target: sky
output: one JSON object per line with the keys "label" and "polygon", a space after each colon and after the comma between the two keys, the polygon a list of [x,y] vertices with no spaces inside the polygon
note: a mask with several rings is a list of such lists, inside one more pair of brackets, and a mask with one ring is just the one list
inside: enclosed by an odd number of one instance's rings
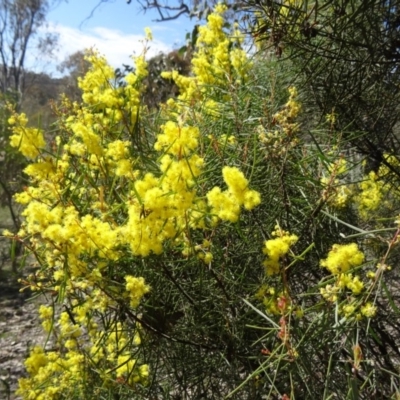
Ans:
{"label": "sky", "polygon": [[147,54],[150,57],[160,52],[168,52],[184,45],[186,33],[191,32],[196,22],[183,15],[176,20],[165,22],[154,22],[160,16],[154,11],[145,13],[141,11],[138,3],[133,0],[129,6],[125,0],[67,0],[63,0],[60,4],[49,12],[47,16],[47,26],[40,28],[42,32],[49,32],[58,34],[58,45],[54,52],[52,57],[37,56],[33,42],[27,60],[27,67],[37,72],[43,71],[55,77],[60,75],[56,67],[70,54],[86,48],[95,48],[106,57],[109,63],[114,67],[120,67],[124,64],[132,64],[131,56],[141,54],[143,47],[144,30],[146,26],[152,29],[154,39]]}

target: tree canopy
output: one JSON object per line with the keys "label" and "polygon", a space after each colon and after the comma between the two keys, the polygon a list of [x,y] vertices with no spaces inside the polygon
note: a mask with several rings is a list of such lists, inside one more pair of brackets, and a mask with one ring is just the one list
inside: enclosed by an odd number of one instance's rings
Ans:
{"label": "tree canopy", "polygon": [[[46,20],[46,15],[52,5],[62,0],[2,0],[0,3],[0,59],[1,64],[0,91],[4,92],[10,89],[21,94],[23,90],[24,80],[24,71],[28,48],[33,38],[37,33],[38,28],[44,24]],[[39,51],[45,51],[55,45],[56,37],[52,34],[48,34],[43,36],[39,39],[38,46]]]}

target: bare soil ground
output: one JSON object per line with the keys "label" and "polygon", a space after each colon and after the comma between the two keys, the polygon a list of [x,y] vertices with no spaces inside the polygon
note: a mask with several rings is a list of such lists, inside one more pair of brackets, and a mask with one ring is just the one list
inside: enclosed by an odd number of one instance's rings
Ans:
{"label": "bare soil ground", "polygon": [[27,355],[30,347],[43,341],[43,334],[37,314],[36,309],[37,305],[33,302],[29,302],[29,293],[20,293],[20,287],[15,276],[5,267],[0,272],[0,399],[17,399],[14,394],[18,384],[18,379],[25,375],[25,370],[23,362]]}
{"label": "bare soil ground", "polygon": [[3,229],[11,228],[11,221],[6,210],[0,208],[0,399],[9,400],[14,400],[18,399],[15,394],[18,384],[18,379],[25,375],[24,361],[31,347],[39,343],[43,344],[44,336],[37,313],[37,303],[41,300],[29,301],[31,294],[27,291],[20,293],[21,284],[18,281],[18,276],[11,270],[11,261],[9,255],[10,244],[9,240],[1,236]]}

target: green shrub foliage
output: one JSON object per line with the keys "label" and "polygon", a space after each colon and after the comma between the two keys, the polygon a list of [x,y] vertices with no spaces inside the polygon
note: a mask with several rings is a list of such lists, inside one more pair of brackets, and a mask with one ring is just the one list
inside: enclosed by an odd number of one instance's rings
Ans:
{"label": "green shrub foliage", "polygon": [[399,381],[397,274],[398,196],[381,179],[391,171],[382,168],[363,177],[361,161],[342,142],[330,115],[311,132],[303,132],[301,92],[289,84],[290,70],[267,55],[248,56],[243,49],[243,36],[235,25],[229,33],[224,27],[224,7],[219,5],[199,32],[190,77],[173,70],[162,73],[163,79],[173,79],[180,93],[153,110],[141,103],[147,75],[146,50],[135,61],[135,68],[117,85],[114,71],[97,52],[86,55],[92,68],[79,81],[83,101],[74,104],[65,97],[58,107],[57,137],[47,143],[41,130],[28,127],[24,114],[13,114],[8,121],[12,128],[11,143],[32,161],[25,170],[31,185],[15,197],[24,207],[24,222],[17,236],[4,233],[22,242],[37,259],[37,271],[21,283],[48,300],[38,310],[48,336],[48,345],[32,348],[25,364],[28,376],[20,381],[19,394],[25,399],[156,398],[173,399],[266,399],[395,398]]}

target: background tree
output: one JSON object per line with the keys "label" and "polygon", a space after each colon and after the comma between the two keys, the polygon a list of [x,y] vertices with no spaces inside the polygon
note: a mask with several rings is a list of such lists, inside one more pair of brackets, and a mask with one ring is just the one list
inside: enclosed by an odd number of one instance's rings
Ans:
{"label": "background tree", "polygon": [[[8,90],[17,91],[21,97],[24,87],[24,78],[25,64],[28,48],[32,40],[37,34],[38,28],[44,25],[46,21],[46,15],[52,5],[60,1],[38,0],[3,0],[0,4],[0,45],[1,69],[0,89],[3,93]],[[50,33],[41,37],[38,42],[38,48],[40,52],[47,51],[55,46],[56,36]]]}
{"label": "background tree", "polygon": [[[9,116],[8,103],[13,105],[17,109],[23,109],[24,94],[33,88],[38,74],[26,73],[26,59],[28,51],[33,40],[38,34],[38,29],[46,23],[46,16],[51,7],[57,4],[60,0],[1,0],[0,5],[0,145],[2,150],[0,157],[0,205],[9,209],[13,225],[17,231],[20,223],[12,198],[14,193],[21,189],[22,181],[22,170],[26,164],[25,160],[8,145],[10,133],[7,121]],[[38,53],[49,52],[56,44],[56,37],[52,33],[38,37],[37,46]],[[37,92],[33,90],[33,96],[37,96]],[[32,120],[37,123],[37,118]]]}
{"label": "background tree", "polygon": [[167,54],[162,53],[150,59],[148,65],[149,74],[146,80],[146,89],[143,94],[143,102],[151,109],[158,108],[160,104],[165,103],[170,97],[176,97],[179,93],[179,88],[172,80],[163,78],[160,74],[164,71],[176,70],[180,75],[188,76],[191,70],[190,63],[191,56],[190,52],[183,54],[177,51],[173,51]]}
{"label": "background tree", "polygon": [[[158,14],[157,22],[168,21],[180,18],[180,17],[185,16],[194,17],[203,20],[211,13],[215,5],[221,1],[215,0],[211,0],[207,1],[203,0],[192,0],[186,1],[182,0],[178,0],[174,2],[170,2],[163,0],[137,0],[136,2],[143,12],[154,11]],[[245,3],[234,0],[223,1],[232,11],[240,11],[245,5]],[[92,12],[91,17],[97,8],[103,3],[109,2],[109,0],[100,0]],[[135,2],[131,0],[125,1],[128,5]]]}
{"label": "background tree", "polygon": [[72,100],[79,100],[81,95],[81,91],[78,85],[78,77],[82,77],[89,71],[90,64],[85,58],[85,50],[79,50],[74,53],[69,55],[57,68],[61,73],[66,74],[63,79],[64,80],[65,88],[64,93]]}

